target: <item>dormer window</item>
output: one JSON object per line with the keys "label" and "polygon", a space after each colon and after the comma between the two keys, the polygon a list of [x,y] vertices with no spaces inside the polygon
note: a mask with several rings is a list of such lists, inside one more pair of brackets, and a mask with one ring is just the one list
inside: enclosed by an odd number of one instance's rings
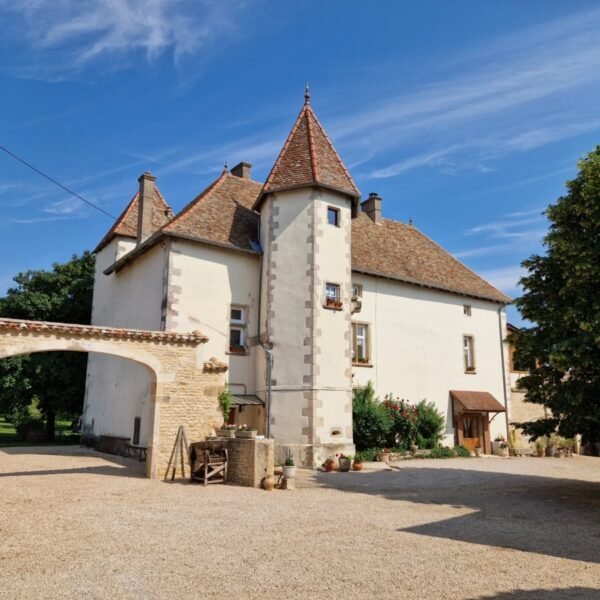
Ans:
{"label": "dormer window", "polygon": [[331,206],[327,208],[327,218],[328,224],[338,227],[340,226],[340,212],[338,208],[332,207]]}

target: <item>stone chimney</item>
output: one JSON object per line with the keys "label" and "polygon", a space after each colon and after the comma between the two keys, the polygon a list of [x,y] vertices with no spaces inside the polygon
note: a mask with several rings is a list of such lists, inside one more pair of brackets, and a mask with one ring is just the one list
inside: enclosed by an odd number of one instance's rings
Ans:
{"label": "stone chimney", "polygon": [[155,182],[157,178],[149,172],[145,172],[138,178],[139,184],[138,213],[137,236],[137,244],[139,245],[149,237],[153,232],[153,228],[152,224],[154,208],[154,201],[156,190]]}
{"label": "stone chimney", "polygon": [[381,209],[382,199],[376,193],[372,192],[366,200],[361,203],[361,209],[371,218],[373,222],[377,223],[381,223]]}
{"label": "stone chimney", "polygon": [[245,162],[241,162],[234,167],[230,171],[232,175],[245,179],[251,179],[251,172],[252,164]]}

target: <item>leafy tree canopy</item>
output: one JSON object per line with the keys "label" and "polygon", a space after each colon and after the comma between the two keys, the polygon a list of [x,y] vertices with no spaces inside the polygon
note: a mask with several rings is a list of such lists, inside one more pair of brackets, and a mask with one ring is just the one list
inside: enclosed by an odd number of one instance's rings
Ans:
{"label": "leafy tree canopy", "polygon": [[[53,435],[55,414],[59,413],[76,414],[81,411],[85,385],[87,355],[79,353],[59,352],[44,353],[11,357],[0,360],[0,412],[6,414],[30,405],[35,398],[42,413],[46,417],[49,433]],[[80,256],[73,256],[71,260],[62,264],[54,264],[51,270],[32,270],[18,274],[14,279],[16,285],[8,290],[5,297],[0,298],[0,317],[15,318],[85,324],[90,324],[91,315],[95,257],[87,251]]]}
{"label": "leafy tree canopy", "polygon": [[516,350],[516,360],[530,369],[529,374],[519,380],[520,387],[525,390],[527,401],[545,405],[552,413],[548,418],[521,424],[525,432],[535,438],[556,431],[567,438],[581,433],[585,442],[600,441],[600,146],[579,163],[579,173],[574,180],[567,182],[567,193],[545,211],[550,223],[549,231],[544,240],[546,251],[545,255],[534,255],[522,263],[528,273],[521,280],[525,295],[515,301],[522,315],[536,325],[511,334]]}

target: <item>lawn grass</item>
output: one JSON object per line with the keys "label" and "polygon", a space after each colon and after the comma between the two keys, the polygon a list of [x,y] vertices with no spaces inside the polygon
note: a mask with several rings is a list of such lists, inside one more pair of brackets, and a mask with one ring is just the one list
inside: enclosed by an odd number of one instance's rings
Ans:
{"label": "lawn grass", "polygon": [[57,420],[55,430],[57,435],[55,442],[36,442],[36,443],[17,440],[15,426],[4,417],[0,417],[0,447],[31,446],[44,446],[68,444],[79,444],[79,435],[70,434],[71,424],[71,420]]}

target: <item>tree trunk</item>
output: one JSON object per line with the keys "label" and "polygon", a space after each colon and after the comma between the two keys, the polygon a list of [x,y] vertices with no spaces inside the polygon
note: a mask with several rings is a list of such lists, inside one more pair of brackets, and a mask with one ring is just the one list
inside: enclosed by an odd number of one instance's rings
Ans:
{"label": "tree trunk", "polygon": [[46,414],[46,431],[47,441],[54,441],[55,437],[55,420],[56,416],[54,410],[48,410]]}

